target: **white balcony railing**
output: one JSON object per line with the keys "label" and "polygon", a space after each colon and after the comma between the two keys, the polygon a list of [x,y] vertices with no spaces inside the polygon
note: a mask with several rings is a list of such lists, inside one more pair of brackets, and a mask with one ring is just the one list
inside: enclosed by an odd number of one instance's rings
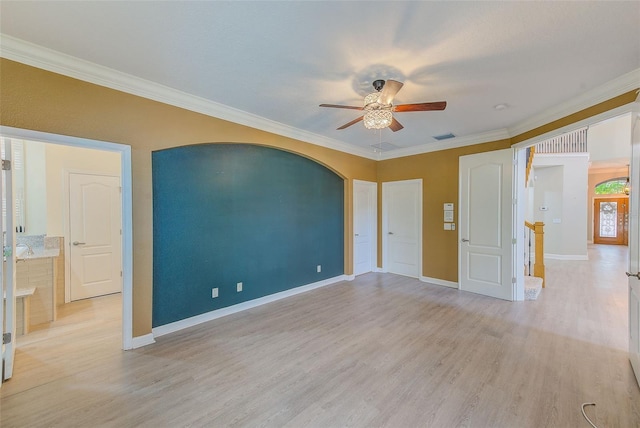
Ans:
{"label": "white balcony railing", "polygon": [[535,151],[537,154],[546,153],[581,153],[588,152],[587,145],[587,128],[583,128],[578,130],[558,136],[535,145]]}

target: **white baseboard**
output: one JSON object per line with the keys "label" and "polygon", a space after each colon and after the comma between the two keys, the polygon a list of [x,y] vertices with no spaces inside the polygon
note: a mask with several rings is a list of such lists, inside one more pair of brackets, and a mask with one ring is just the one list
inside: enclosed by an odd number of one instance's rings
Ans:
{"label": "white baseboard", "polygon": [[421,282],[425,282],[433,284],[452,288],[457,289],[459,288],[459,284],[456,282],[449,281],[440,279],[422,276],[421,275],[419,279]]}
{"label": "white baseboard", "polygon": [[158,337],[181,330],[206,322],[253,308],[315,289],[342,281],[348,280],[348,275],[341,275],[332,278],[301,286],[266,296],[209,312],[185,319],[153,328],[153,337]]}
{"label": "white baseboard", "polygon": [[545,253],[545,259],[561,260],[568,261],[584,261],[589,260],[587,255],[567,255],[555,254]]}
{"label": "white baseboard", "polygon": [[155,341],[153,333],[148,333],[150,334],[142,335],[144,336],[133,337],[132,342],[132,348],[130,349],[134,349],[149,345],[155,343]]}
{"label": "white baseboard", "polygon": [[354,280],[356,276],[355,274],[350,274],[352,275],[343,275],[345,276],[345,280],[350,281]]}
{"label": "white baseboard", "polygon": [[372,272],[379,273],[383,273],[384,271],[383,269],[379,267],[375,267],[372,271]]}

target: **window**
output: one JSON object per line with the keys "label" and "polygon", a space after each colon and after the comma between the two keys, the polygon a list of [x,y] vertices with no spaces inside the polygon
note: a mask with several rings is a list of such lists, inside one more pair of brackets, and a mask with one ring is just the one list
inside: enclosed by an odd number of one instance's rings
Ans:
{"label": "window", "polygon": [[595,188],[595,194],[599,195],[618,194],[625,194],[624,190],[626,183],[626,178],[617,178],[598,184]]}
{"label": "window", "polygon": [[[19,140],[4,138],[0,138],[0,157],[5,160],[5,143],[11,144],[13,158],[12,163],[13,197],[15,203],[14,220],[14,224],[16,229],[16,233],[22,233],[26,232],[25,225],[26,220],[25,215],[25,188],[24,165],[24,148],[23,141]],[[2,194],[2,204],[3,228],[6,228],[6,209],[7,203],[5,194],[6,190],[3,185]]]}

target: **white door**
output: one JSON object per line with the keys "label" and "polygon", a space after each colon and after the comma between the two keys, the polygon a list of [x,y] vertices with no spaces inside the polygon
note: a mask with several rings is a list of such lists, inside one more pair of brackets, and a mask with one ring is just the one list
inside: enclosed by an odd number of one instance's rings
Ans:
{"label": "white door", "polygon": [[640,198],[638,194],[640,190],[640,97],[636,103],[633,115],[634,119],[632,143],[632,154],[630,186],[631,190],[630,195],[629,236],[629,268],[628,274],[629,297],[629,356],[637,381],[640,386]]}
{"label": "white door", "polygon": [[422,231],[422,179],[383,183],[383,262],[385,271],[416,278],[421,277]]}
{"label": "white door", "polygon": [[[2,326],[2,343],[1,347],[2,359],[1,375],[0,383],[12,377],[15,354],[16,322],[16,301],[15,292],[16,288],[15,271],[15,237],[13,219],[15,206],[14,202],[11,170],[3,165],[0,177],[0,189],[2,189],[3,209],[0,218],[0,226],[5,240],[2,244],[6,259],[5,263],[0,263],[0,294],[3,298],[3,303],[0,307],[0,322]],[[2,138],[0,142],[2,144],[3,160],[12,161],[10,140]]]}
{"label": "white door", "polygon": [[69,173],[69,207],[70,299],[71,301],[120,292],[122,288],[121,265],[121,210],[120,181],[119,177],[87,174]]}
{"label": "white door", "polygon": [[354,267],[353,271],[354,275],[358,275],[372,271],[376,265],[377,260],[377,183],[355,180],[353,181],[354,228]]}
{"label": "white door", "polygon": [[513,175],[514,165],[512,148],[460,157],[459,166],[460,199],[459,224],[460,249],[459,272],[460,289],[507,300],[513,300],[515,284],[512,265],[513,244]]}

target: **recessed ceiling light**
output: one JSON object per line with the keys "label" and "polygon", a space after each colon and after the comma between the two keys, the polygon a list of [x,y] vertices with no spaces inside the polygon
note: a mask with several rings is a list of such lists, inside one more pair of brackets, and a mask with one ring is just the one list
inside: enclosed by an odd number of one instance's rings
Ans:
{"label": "recessed ceiling light", "polygon": [[509,105],[505,103],[501,103],[494,106],[493,108],[498,111],[504,110],[510,107],[509,106]]}

